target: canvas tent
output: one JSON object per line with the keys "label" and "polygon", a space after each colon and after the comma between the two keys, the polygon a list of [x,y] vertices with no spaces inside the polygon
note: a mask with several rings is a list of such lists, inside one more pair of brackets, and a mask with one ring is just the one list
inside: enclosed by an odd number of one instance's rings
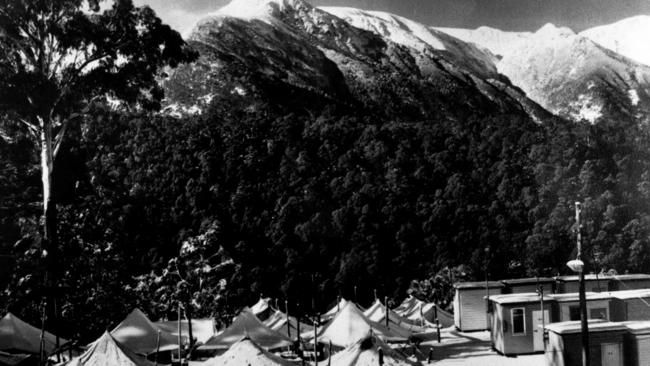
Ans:
{"label": "canvas tent", "polygon": [[[11,313],[7,313],[0,321],[0,350],[4,351],[36,354],[40,354],[40,344],[41,330],[23,321]],[[45,352],[48,354],[52,353],[56,348],[56,336],[48,332],[45,332],[44,345]],[[59,337],[59,346],[68,341]]]}
{"label": "canvas tent", "polygon": [[[191,323],[192,327],[192,335],[199,343],[205,343],[209,338],[215,334],[214,323],[214,319],[192,319]],[[154,324],[159,327],[159,328],[176,337],[178,336],[178,320],[173,320],[171,321],[161,321]],[[188,320],[181,320],[181,329],[182,337],[189,339],[189,324]]]}
{"label": "canvas tent", "polygon": [[[287,315],[279,310],[275,310],[267,320],[262,323],[268,327],[293,339],[297,339],[297,319],[294,317],[288,317],[289,326],[291,335],[287,329]],[[300,326],[301,338],[305,339],[309,339],[313,336],[314,326],[300,322]]]}
{"label": "canvas tent", "polygon": [[401,303],[397,308],[393,309],[396,313],[406,319],[410,322],[417,325],[424,325],[435,322],[436,316],[442,327],[449,327],[454,325],[454,315],[442,309],[433,303],[428,303],[420,300],[411,295]]}
{"label": "canvas tent", "polygon": [[89,349],[81,355],[66,363],[66,366],[103,366],[107,365],[132,366],[153,366],[154,363],[141,356],[136,354],[130,350],[124,345],[117,341],[106,331],[100,338],[91,344]]}
{"label": "canvas tent", "polygon": [[349,301],[345,299],[341,298],[333,307],[324,314],[321,315],[321,320],[324,321],[328,321],[334,318],[338,312],[342,309],[347,305]]}
{"label": "canvas tent", "polygon": [[[141,310],[135,308],[126,318],[111,331],[111,335],[120,343],[135,353],[147,355],[148,354],[157,352],[159,348],[160,352],[178,349],[178,338],[151,322]],[[158,332],[160,331],[160,340],[158,348]]]}
{"label": "canvas tent", "polygon": [[292,344],[292,340],[286,336],[266,326],[249,310],[245,309],[238,315],[230,326],[221,333],[215,335],[208,339],[204,345],[198,348],[202,350],[222,350],[227,349],[240,340],[247,337],[260,346],[266,349],[275,349],[288,346]]}
{"label": "canvas tent", "polygon": [[366,336],[353,345],[335,354],[331,359],[331,365],[336,366],[372,366],[383,365],[380,362],[380,354],[379,349],[384,356],[382,360],[384,365],[395,366],[407,366],[416,364],[408,359],[397,351],[393,349],[376,337],[372,336]]}
{"label": "canvas tent", "polygon": [[396,326],[388,327],[372,321],[365,316],[353,303],[349,302],[335,317],[332,321],[323,328],[318,336],[318,341],[325,343],[331,341],[334,346],[345,348],[354,344],[365,337],[371,332],[386,342],[404,342],[408,340],[411,335],[409,331]]}
{"label": "canvas tent", "polygon": [[253,305],[249,310],[262,321],[266,320],[272,312],[270,304],[271,298],[263,298],[261,296],[257,303]]}
{"label": "canvas tent", "polygon": [[243,338],[234,344],[222,355],[209,359],[201,364],[205,366],[294,366],[294,364],[277,356],[272,354],[253,342],[250,338]]}
{"label": "canvas tent", "polygon": [[8,353],[0,351],[0,366],[15,366],[28,365],[30,366],[38,364],[37,356],[32,354],[20,354]]}
{"label": "canvas tent", "polygon": [[[413,323],[397,314],[392,310],[388,309],[389,326],[397,326],[410,331],[420,333],[427,331],[426,327],[413,324]],[[375,322],[386,325],[385,324],[387,308],[377,299],[364,313],[367,318]]]}

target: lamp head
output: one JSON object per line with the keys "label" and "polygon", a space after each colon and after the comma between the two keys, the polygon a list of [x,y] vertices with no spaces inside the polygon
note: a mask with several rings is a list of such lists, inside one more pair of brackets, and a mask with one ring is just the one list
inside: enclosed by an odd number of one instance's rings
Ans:
{"label": "lamp head", "polygon": [[579,259],[575,259],[568,262],[567,261],[567,266],[573,271],[577,273],[581,273],[583,271],[584,267],[584,262]]}

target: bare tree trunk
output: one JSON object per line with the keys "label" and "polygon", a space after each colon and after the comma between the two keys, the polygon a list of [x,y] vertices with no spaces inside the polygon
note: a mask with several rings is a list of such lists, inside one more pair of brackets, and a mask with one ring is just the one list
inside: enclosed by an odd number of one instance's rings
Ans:
{"label": "bare tree trunk", "polygon": [[41,246],[43,251],[45,268],[45,279],[44,283],[45,291],[44,295],[48,298],[47,305],[47,317],[51,323],[57,320],[54,297],[55,296],[56,272],[58,246],[57,235],[57,212],[53,194],[54,153],[53,144],[52,124],[50,120],[39,117],[38,119],[39,125],[41,154],[41,168],[43,192],[43,238]]}

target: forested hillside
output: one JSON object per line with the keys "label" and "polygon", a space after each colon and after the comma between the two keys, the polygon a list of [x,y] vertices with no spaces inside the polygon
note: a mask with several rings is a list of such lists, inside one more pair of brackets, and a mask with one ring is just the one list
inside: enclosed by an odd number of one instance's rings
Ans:
{"label": "forested hillside", "polygon": [[[297,0],[295,12],[279,14],[284,23],[213,18],[189,43],[201,53],[201,59],[165,77],[166,107],[161,114],[95,101],[70,126],[55,163],[54,192],[58,210],[60,254],[57,307],[63,319],[47,325],[63,337],[91,341],[137,305],[153,318],[174,315],[180,301],[194,317],[230,315],[262,295],[289,299],[294,312],[311,313],[327,309],[339,294],[368,305],[374,292],[400,301],[415,280],[433,281],[435,298],[448,305],[450,280],[517,277],[568,273],[565,263],[574,256],[574,201],[583,201],[585,257],[589,271],[644,271],[650,264],[650,127],[630,120],[621,121],[602,116],[596,124],[552,117],[502,76],[478,76],[443,52],[426,46],[421,60],[413,57],[414,50],[361,30]],[[0,121],[0,253],[12,261],[2,284],[2,306],[37,325],[41,312],[45,272],[40,229],[38,150],[16,120],[8,116]],[[362,45],[343,42],[349,34]]]}
{"label": "forested hillside", "polygon": [[[255,113],[223,108],[227,101],[215,101],[215,108],[201,118],[180,119],[95,110],[91,119],[78,125],[63,155],[56,183],[61,215],[60,231],[64,248],[62,310],[69,329],[90,336],[116,321],[135,304],[159,316],[175,308],[175,300],[193,301],[195,315],[222,314],[253,302],[261,294],[288,299],[310,312],[314,296],[317,308],[323,310],[339,294],[352,297],[355,285],[362,303],[371,299],[373,289],[395,298],[404,296],[411,280],[429,278],[443,268],[466,265],[468,278],[483,279],[486,262],[491,278],[565,273],[564,265],[573,250],[573,201],[584,200],[586,246],[591,270],[643,271],[650,259],[647,240],[649,167],[647,154],[650,137],[644,127],[611,124],[585,125],[559,120],[540,126],[519,116],[477,117],[464,121],[403,122],[379,119],[333,106],[305,114],[260,106]],[[28,207],[38,199],[37,181],[30,174],[28,154],[14,155],[22,141],[3,139],[3,171],[13,172],[3,176],[3,209],[13,214],[4,216],[3,251],[14,255],[18,265],[3,297],[7,308],[37,316],[39,286],[36,213]]]}

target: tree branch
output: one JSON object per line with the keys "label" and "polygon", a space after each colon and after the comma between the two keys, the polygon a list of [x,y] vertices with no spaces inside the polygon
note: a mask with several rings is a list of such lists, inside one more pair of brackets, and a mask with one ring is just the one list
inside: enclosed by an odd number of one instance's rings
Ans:
{"label": "tree branch", "polygon": [[57,156],[63,141],[66,131],[72,117],[73,118],[77,116],[78,115],[74,115],[70,118],[65,120],[62,124],[62,126],[60,130],[57,134],[55,138],[53,154],[53,159],[56,159],[56,155]]}
{"label": "tree branch", "polygon": [[33,124],[21,118],[18,118],[19,121],[27,126],[28,130],[32,135],[33,137],[37,139],[39,138],[39,134],[38,127],[37,127]]}

